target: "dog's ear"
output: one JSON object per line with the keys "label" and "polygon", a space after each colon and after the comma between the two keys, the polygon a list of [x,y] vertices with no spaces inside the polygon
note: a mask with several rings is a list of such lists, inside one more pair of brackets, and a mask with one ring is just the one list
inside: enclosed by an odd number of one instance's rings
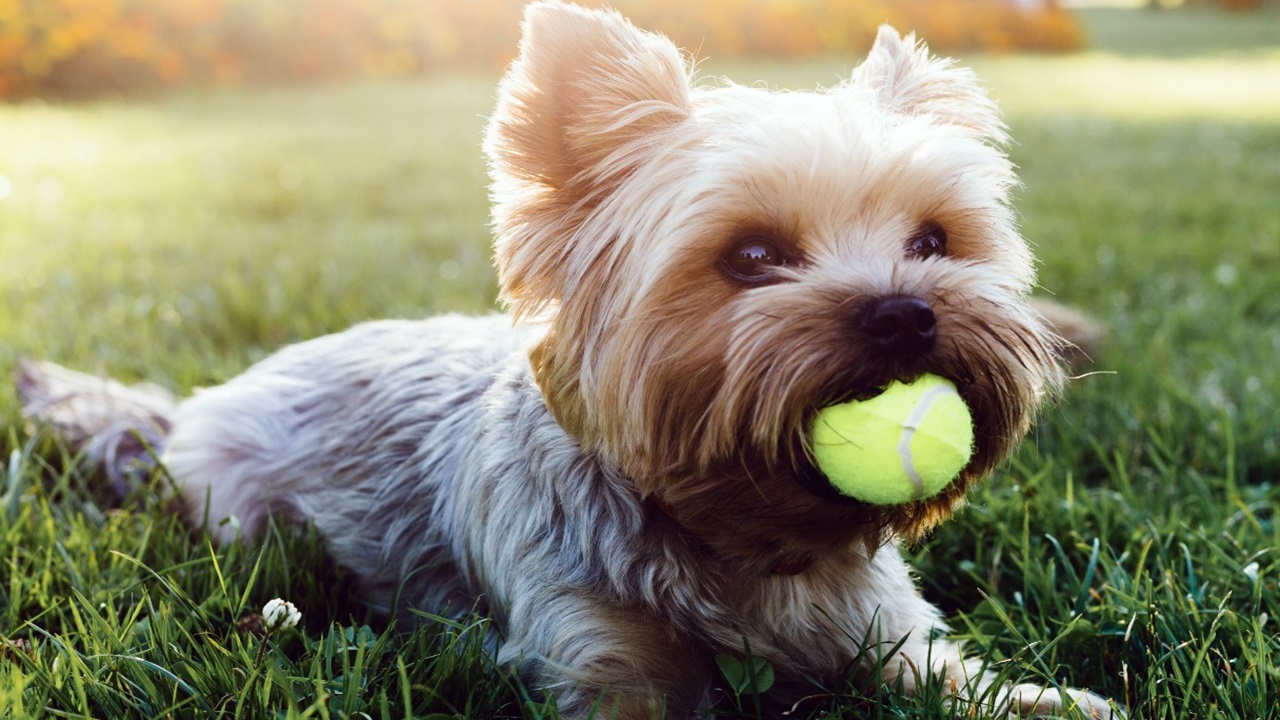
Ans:
{"label": "dog's ear", "polygon": [[929,114],[972,131],[979,136],[998,142],[1006,140],[1004,126],[999,118],[997,106],[986,93],[971,70],[955,66],[951,59],[932,57],[927,47],[912,34],[902,37],[891,26],[883,25],[867,58],[854,72],[849,82],[850,87],[867,89],[874,93],[880,106],[887,111],[905,115]]}
{"label": "dog's ear", "polygon": [[681,124],[691,111],[689,71],[677,47],[664,37],[639,30],[616,12],[586,9],[555,1],[534,3],[526,8],[520,52],[500,85],[498,102],[484,141],[491,171],[496,258],[502,299],[518,318],[532,317],[558,305],[584,277],[611,240],[607,237],[585,237],[576,231],[590,211],[664,142],[665,131]]}
{"label": "dog's ear", "polygon": [[655,132],[685,119],[689,110],[689,72],[679,51],[667,38],[637,29],[615,11],[590,10],[559,2],[535,2],[526,8],[519,54],[499,87],[498,104],[490,122],[485,145],[495,179],[536,184],[556,192],[575,182],[594,187],[624,173]]}

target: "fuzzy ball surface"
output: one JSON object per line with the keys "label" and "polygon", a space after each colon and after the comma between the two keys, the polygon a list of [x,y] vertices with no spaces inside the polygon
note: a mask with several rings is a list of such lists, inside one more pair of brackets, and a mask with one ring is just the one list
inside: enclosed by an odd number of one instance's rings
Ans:
{"label": "fuzzy ball surface", "polygon": [[939,493],[956,478],[972,456],[974,434],[971,413],[951,381],[928,373],[910,384],[894,381],[881,394],[864,401],[851,401],[826,407],[818,413],[810,433],[811,451],[818,468],[839,493],[866,503],[881,505],[895,505],[926,499]]}

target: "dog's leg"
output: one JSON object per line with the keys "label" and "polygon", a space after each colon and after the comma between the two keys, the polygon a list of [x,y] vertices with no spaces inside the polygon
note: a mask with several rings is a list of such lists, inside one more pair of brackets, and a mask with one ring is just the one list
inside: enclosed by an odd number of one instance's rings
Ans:
{"label": "dog's leg", "polygon": [[713,664],[707,652],[681,639],[670,629],[670,623],[637,610],[567,592],[550,598],[531,598],[510,610],[507,637],[499,660],[519,666],[521,676],[533,687],[544,687],[555,695],[558,709],[565,718],[586,718],[597,708],[594,716],[622,720],[648,720],[652,718],[688,718],[706,698],[711,680],[709,667]]}
{"label": "dog's leg", "polygon": [[1093,718],[1101,720],[1126,718],[1124,711],[1116,707],[1104,698],[1087,691],[1074,689],[1066,689],[1058,690],[1030,684],[1019,684],[1008,689],[1002,696],[1002,706],[1007,707],[1010,717],[1037,717],[1062,714],[1072,707],[1087,718]]}
{"label": "dog's leg", "polygon": [[1005,712],[1012,718],[1036,717],[1061,715],[1073,708],[1086,717],[1101,720],[1125,718],[1125,713],[1104,698],[1085,690],[1071,689],[1055,689],[1027,683],[993,689],[995,673],[982,671],[980,659],[964,658],[960,646],[945,639],[923,644],[909,640],[903,645],[900,661],[887,663],[885,667],[885,679],[890,682],[902,681],[904,690],[910,694],[915,692],[926,668],[945,683],[944,692],[959,697],[973,686],[974,702],[980,701],[990,709]]}
{"label": "dog's leg", "polygon": [[[1122,718],[1124,712],[1113,710],[1106,699],[1085,691],[1053,689],[1031,684],[1000,686],[997,672],[984,669],[981,659],[966,657],[960,644],[948,639],[939,609],[922,597],[901,554],[891,547],[881,549],[850,580],[840,584],[835,574],[824,585],[811,585],[808,589],[839,588],[839,596],[805,596],[809,606],[839,609],[830,616],[843,618],[843,635],[854,643],[847,651],[862,659],[863,667],[879,667],[882,682],[891,687],[900,683],[906,695],[916,694],[926,680],[942,683],[943,693],[952,697],[961,715],[972,705],[979,704],[982,710],[1008,713],[1011,717],[1027,717],[1065,712],[1075,706],[1087,717]],[[819,634],[790,647],[792,656],[812,647],[804,656],[813,661],[824,644]],[[823,628],[817,617],[807,624],[794,626],[791,635],[800,636],[802,627]],[[828,659],[814,669],[838,667],[841,663]],[[802,608],[792,607],[788,615],[802,618]],[[753,647],[761,643],[753,638]]]}

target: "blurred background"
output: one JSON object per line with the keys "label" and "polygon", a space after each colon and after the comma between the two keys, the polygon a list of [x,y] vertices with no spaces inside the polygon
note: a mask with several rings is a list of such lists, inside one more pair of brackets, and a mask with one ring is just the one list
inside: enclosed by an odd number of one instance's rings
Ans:
{"label": "blurred background", "polygon": [[[913,552],[926,594],[956,619],[954,626],[989,658],[1020,658],[1045,676],[1120,698],[1140,717],[1273,717],[1280,641],[1272,619],[1280,616],[1280,414],[1280,0],[616,0],[639,26],[668,33],[699,60],[698,77],[797,90],[836,84],[864,57],[878,24],[888,21],[975,70],[1003,110],[1021,180],[1014,204],[1040,262],[1040,292],[1086,311],[1108,330],[1101,349],[1011,462],[971,495],[971,505]],[[0,379],[23,354],[129,380],[150,379],[179,392],[224,381],[282,345],[372,318],[496,310],[481,137],[498,76],[517,48],[518,0],[0,0]],[[114,554],[121,543],[150,543],[140,554],[160,572],[179,567],[183,585],[225,577],[172,521],[151,537],[155,513],[117,514],[92,479],[61,472],[60,451],[20,418],[12,392],[0,389],[0,453],[10,459],[0,515],[0,556],[9,559],[11,590],[0,588],[0,636],[59,634],[61,646],[98,648],[96,637],[137,638],[81,658],[148,657],[216,697],[241,693],[239,673],[187,663],[194,639],[168,659],[160,615],[152,615],[151,633],[86,631],[64,600],[74,589],[92,614],[103,602],[141,609],[135,591],[168,592]],[[32,684],[0,681],[0,700],[94,716],[153,715],[173,699],[135,689],[151,681],[110,660],[56,662],[48,651]],[[307,608],[332,607],[347,596],[329,583],[303,581],[281,560],[268,587]],[[254,577],[253,556],[218,554],[228,577]],[[400,701],[394,662],[369,691]],[[297,674],[274,681],[299,698],[320,686]],[[233,623],[248,593],[224,587],[226,616]],[[409,645],[402,656],[415,663],[437,656]],[[439,712],[440,703],[424,698],[415,712]],[[204,633],[206,617],[176,619]],[[350,691],[340,699],[354,713],[361,697]]]}
{"label": "blurred background", "polygon": [[[404,76],[479,68],[500,68],[514,55],[522,0],[62,0],[4,0],[0,6],[0,96],[64,95],[79,96],[180,86],[299,81],[366,76]],[[1082,32],[1072,17],[1047,0],[874,0],[859,2],[838,0],[623,0],[613,4],[640,26],[662,30],[684,47],[717,56],[772,56],[803,57],[853,52],[867,45],[879,23],[886,21],[915,29],[943,51],[1075,50],[1083,45]]]}
{"label": "blurred background", "polygon": [[[0,368],[22,353],[159,381],[177,390],[222,381],[279,346],[372,317],[492,311],[496,293],[490,261],[485,169],[479,146],[496,79],[517,48],[521,0],[0,0]],[[614,4],[639,25],[670,34],[699,61],[697,75],[799,90],[838,83],[862,59],[879,24],[889,22],[975,69],[1001,106],[1015,141],[1008,147],[1025,183],[1015,203],[1042,262],[1042,290],[1099,318],[1111,331],[1099,365],[1115,370],[1134,357],[1162,363],[1165,373],[1125,377],[1125,390],[1150,399],[1154,419],[1172,428],[1219,425],[1224,411],[1259,451],[1241,463],[1280,467],[1272,415],[1280,390],[1276,372],[1264,370],[1280,347],[1280,0],[619,0]],[[1170,398],[1187,398],[1191,416],[1169,411]],[[1085,414],[1086,428],[1109,410]]]}
{"label": "blurred background", "polygon": [[[513,56],[522,0],[65,0],[0,0],[0,97],[65,96],[80,97],[188,86],[200,87],[378,76],[409,76],[477,68],[499,68]],[[881,22],[912,29],[942,52],[1077,51],[1090,45],[1088,29],[1065,7],[1102,6],[1171,11],[1221,9],[1243,13],[1263,9],[1268,0],[1112,0],[1061,2],[1050,0],[620,0],[612,4],[640,25],[666,32],[685,48],[716,57],[808,57],[857,52],[866,47]]]}
{"label": "blurred background", "polygon": [[[496,80],[518,45],[520,0],[0,0],[0,368],[23,354],[158,382],[179,390],[223,381],[280,346],[371,318],[495,310],[484,162],[479,147]],[[1280,0],[619,0],[614,4],[641,26],[670,34],[698,60],[698,77],[801,89],[836,84],[863,58],[878,25],[887,21],[974,69],[1000,104],[1014,139],[1008,149],[1024,180],[1015,204],[1041,263],[1041,291],[1090,313],[1110,331],[1095,368],[1110,372],[1073,384],[1064,416],[1067,461],[1098,466],[1109,450],[1096,446],[1098,435],[1143,437],[1152,427],[1189,441],[1201,465],[1229,450],[1233,470],[1257,478],[1280,472],[1275,415],[1280,399],[1280,211]]]}
{"label": "blurred background", "polygon": [[[496,292],[490,260],[485,168],[479,146],[496,79],[517,48],[520,0],[0,0],[0,368],[23,353],[184,389],[219,382],[281,345],[375,317],[492,311]],[[1150,420],[1176,434],[1206,425],[1256,445],[1237,467],[1280,470],[1273,411],[1280,403],[1280,375],[1268,369],[1280,347],[1280,0],[619,0],[614,4],[641,26],[667,32],[699,60],[698,77],[803,89],[838,83],[861,61],[879,24],[887,21],[974,68],[1002,107],[1014,141],[1008,149],[1024,180],[1015,203],[1041,262],[1041,291],[1087,311],[1110,329],[1098,367],[1121,372],[1130,403],[1090,408],[1075,420],[1085,456],[1092,432],[1114,423],[1140,429]],[[1120,382],[1097,376],[1073,387],[1083,404],[1095,387],[1107,399]]]}

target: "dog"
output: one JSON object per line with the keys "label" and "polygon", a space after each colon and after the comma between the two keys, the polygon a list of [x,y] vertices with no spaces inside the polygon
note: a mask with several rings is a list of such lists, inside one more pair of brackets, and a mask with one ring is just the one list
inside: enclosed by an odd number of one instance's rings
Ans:
{"label": "dog", "polygon": [[[270,518],[317,528],[332,558],[357,576],[371,604],[392,614],[405,606],[461,614],[481,604],[503,630],[499,659],[554,696],[564,717],[689,717],[709,701],[718,653],[749,651],[777,668],[780,692],[804,693],[806,678],[839,678],[857,661],[910,694],[932,676],[959,701],[1017,715],[1079,710],[1096,718],[1122,714],[1107,699],[1083,690],[997,685],[993,675],[946,637],[940,612],[922,598],[898,549],[952,514],[970,487],[1011,454],[1042,404],[1062,383],[1061,343],[1029,299],[1034,263],[1008,203],[1016,173],[1000,148],[1007,138],[995,106],[971,75],[886,26],[849,80],[824,91],[783,93],[729,84],[697,86],[689,63],[667,38],[637,29],[616,12],[584,9],[552,0],[527,7],[519,54],[502,81],[483,145],[491,168],[496,264],[507,315],[374,322],[285,348],[225,384],[177,401],[157,387],[131,387],[43,363],[23,363],[17,381],[26,415],[49,423],[118,482],[145,470],[152,449],[176,485],[190,522],[224,543],[258,536]],[[886,507],[833,497],[817,484],[806,431],[819,409],[929,372],[953,380],[973,416],[974,456],[950,487],[930,499]]]}

